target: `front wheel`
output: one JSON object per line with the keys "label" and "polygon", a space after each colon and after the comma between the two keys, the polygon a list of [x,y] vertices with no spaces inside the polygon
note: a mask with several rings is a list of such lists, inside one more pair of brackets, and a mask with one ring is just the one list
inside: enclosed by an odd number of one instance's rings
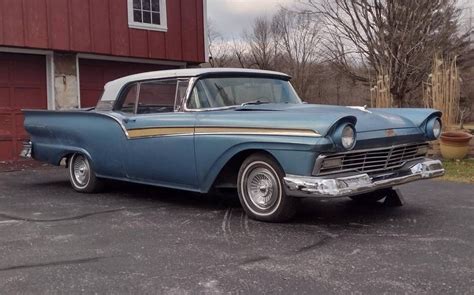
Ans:
{"label": "front wheel", "polygon": [[81,154],[75,154],[70,157],[68,167],[69,165],[69,174],[70,182],[74,190],[78,192],[85,193],[94,193],[100,191],[103,185],[101,180],[97,178],[93,169],[87,157]]}
{"label": "front wheel", "polygon": [[283,181],[284,173],[278,164],[269,156],[265,154],[258,153],[250,156],[243,162],[239,171],[237,187],[240,201],[245,211],[251,218],[262,221],[275,222],[281,222],[286,221],[292,218],[296,212],[296,200],[289,196],[287,196],[283,187]]}

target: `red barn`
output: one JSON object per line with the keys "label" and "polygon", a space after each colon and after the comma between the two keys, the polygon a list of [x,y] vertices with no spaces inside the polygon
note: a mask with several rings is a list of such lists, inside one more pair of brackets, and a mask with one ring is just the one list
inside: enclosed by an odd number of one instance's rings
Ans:
{"label": "red barn", "polygon": [[205,26],[206,0],[0,0],[0,162],[12,161],[16,159],[26,135],[23,128],[22,108],[63,109],[94,106],[99,98],[106,82],[126,75],[147,71],[194,66],[206,61]]}

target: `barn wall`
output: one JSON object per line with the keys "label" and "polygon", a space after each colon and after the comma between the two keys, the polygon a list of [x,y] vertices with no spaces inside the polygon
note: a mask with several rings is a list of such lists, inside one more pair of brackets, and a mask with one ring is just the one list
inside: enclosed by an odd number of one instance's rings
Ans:
{"label": "barn wall", "polygon": [[203,4],[203,0],[167,0],[168,31],[164,32],[135,29],[129,29],[128,23],[127,0],[0,0],[0,45],[7,46],[35,48],[129,57],[161,59],[198,63],[205,62]]}

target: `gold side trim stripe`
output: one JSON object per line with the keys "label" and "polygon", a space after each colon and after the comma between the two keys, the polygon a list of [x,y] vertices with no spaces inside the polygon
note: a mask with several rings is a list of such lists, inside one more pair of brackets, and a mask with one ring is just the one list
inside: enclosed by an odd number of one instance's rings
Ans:
{"label": "gold side trim stripe", "polygon": [[128,130],[128,138],[132,139],[137,138],[169,136],[201,135],[272,135],[295,136],[320,137],[320,135],[317,131],[302,129],[292,129],[270,128],[259,128],[237,127],[198,127],[194,128],[190,127],[154,127],[150,128],[132,129]]}
{"label": "gold side trim stripe", "polygon": [[188,134],[192,135],[194,132],[194,128],[190,127],[162,127],[158,128],[150,128],[136,129],[132,129],[128,130],[128,137],[131,138],[151,137],[160,136],[183,135],[188,135]]}
{"label": "gold side trim stripe", "polygon": [[320,136],[319,133],[312,130],[298,129],[291,129],[269,128],[256,128],[234,127],[197,127],[195,131],[196,134],[232,134],[238,134],[261,135],[275,135],[298,136],[314,136],[312,137]]}

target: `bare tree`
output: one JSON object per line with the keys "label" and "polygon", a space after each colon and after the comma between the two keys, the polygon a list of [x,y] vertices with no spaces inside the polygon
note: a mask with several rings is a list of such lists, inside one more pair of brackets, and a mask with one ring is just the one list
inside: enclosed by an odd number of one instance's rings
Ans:
{"label": "bare tree", "polygon": [[277,53],[277,49],[272,29],[271,23],[266,17],[260,17],[255,20],[251,30],[252,31],[244,33],[244,38],[248,44],[249,50],[249,58],[250,62],[249,66],[256,67],[260,69],[265,69],[269,70],[274,69],[274,63]]}
{"label": "bare tree", "polygon": [[215,28],[213,21],[208,21],[207,30],[209,50],[209,64],[213,67],[223,67],[228,66],[231,61],[231,54],[230,56],[231,49],[229,44],[223,37]]}
{"label": "bare tree", "polygon": [[318,45],[320,40],[320,22],[309,14],[299,13],[282,8],[278,12],[274,17],[272,23],[273,32],[278,49],[281,55],[280,59],[288,66],[289,72],[293,77],[293,84],[300,95],[304,98],[308,98],[309,87],[312,82],[312,71],[315,67],[314,66],[320,58],[320,54]]}
{"label": "bare tree", "polygon": [[235,63],[242,68],[246,68],[249,67],[249,46],[241,39],[235,39],[234,37],[232,44],[232,52],[234,56],[235,59],[234,63]]}
{"label": "bare tree", "polygon": [[[390,91],[397,106],[407,105],[406,98],[408,93],[420,87],[430,70],[432,58],[435,52],[456,54],[460,52],[465,45],[465,36],[459,36],[457,23],[458,13],[454,0],[307,0],[301,0],[307,4],[305,13],[310,12],[324,20],[327,39],[325,43],[330,60],[342,71],[354,79],[367,82],[376,73],[388,72],[390,76]],[[360,71],[365,62],[370,71]]]}

